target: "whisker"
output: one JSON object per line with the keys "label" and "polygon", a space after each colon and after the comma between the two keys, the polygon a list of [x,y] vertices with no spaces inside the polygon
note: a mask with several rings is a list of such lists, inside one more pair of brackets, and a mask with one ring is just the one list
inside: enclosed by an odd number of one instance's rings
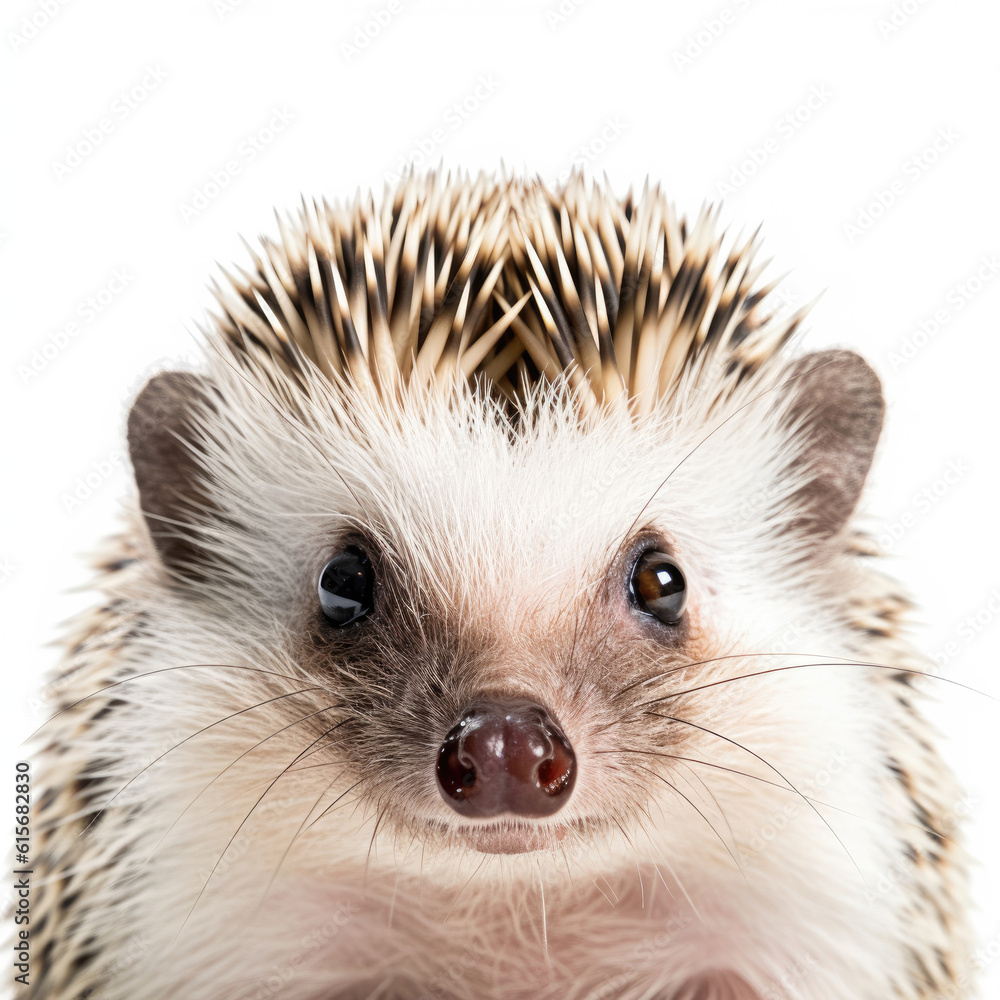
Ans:
{"label": "whisker", "polygon": [[536,857],[535,867],[538,875],[541,907],[542,930],[543,953],[547,963],[550,962],[547,928],[547,921],[546,904],[544,890],[544,881],[540,865]]}
{"label": "whisker", "polygon": [[40,733],[43,729],[62,714],[75,708],[90,699],[122,685],[136,680],[174,670],[208,668],[246,670],[290,680],[301,683],[302,678],[266,669],[243,665],[216,663],[206,663],[204,664],[188,664],[176,665],[160,668],[129,676],[100,688],[60,709],[39,726],[36,730],[27,736],[23,742],[27,743]]}
{"label": "whisker", "polygon": [[726,814],[715,794],[707,783],[691,768],[687,762],[682,762],[682,764],[691,775],[697,779],[713,801],[727,827],[730,836],[730,840],[735,844],[736,839],[735,834]]}
{"label": "whisker", "polygon": [[192,906],[182,922],[180,927],[171,942],[170,947],[174,945],[182,933],[187,923],[197,907],[226,854],[238,835],[261,802],[275,785],[287,772],[289,767],[300,759],[302,755],[328,734],[324,733],[311,743],[280,771],[254,803],[229,840],[213,867]]}
{"label": "whisker", "polygon": [[633,851],[635,850],[635,846],[632,840],[629,836],[620,822],[617,818],[613,818],[612,822],[622,835],[624,840]]}
{"label": "whisker", "polygon": [[735,854],[719,833],[715,826],[702,811],[689,797],[682,792],[671,782],[663,776],[642,765],[637,765],[666,784],[689,804],[708,825],[732,859],[749,887],[750,884],[745,872]]}
{"label": "whisker", "polygon": [[[268,894],[294,844],[301,833],[313,811],[329,790],[339,779],[344,771],[340,771],[326,786],[310,807],[283,853],[266,887],[261,901],[262,905]],[[349,721],[345,719],[336,724],[325,732],[324,737]],[[294,773],[297,769],[290,769],[287,773]]]}
{"label": "whisker", "polygon": [[[595,886],[607,900],[613,909],[618,903],[617,895],[614,901],[607,895],[601,887],[596,878],[595,879],[592,875],[591,880]],[[603,875],[599,875],[605,882],[614,895],[614,891]]]}
{"label": "whisker", "polygon": [[1000,701],[997,697],[963,683],[925,671],[878,663],[854,660],[831,660],[822,662],[781,666],[737,675],[665,695],[655,699],[639,703],[636,707],[642,708],[685,695],[740,680],[793,670],[827,666],[857,666],[915,675],[942,681],[994,701]]}
{"label": "whisker", "polygon": [[[296,774],[308,770],[322,768],[326,768],[339,765],[340,761],[333,761],[327,760],[319,763],[296,767],[289,768],[289,774]],[[326,749],[335,744],[331,742],[316,750]],[[318,751],[314,750],[307,756],[311,756]]]}
{"label": "whisker", "polygon": [[625,541],[631,535],[639,521],[659,492],[686,461],[690,458],[709,440],[727,424],[755,402],[797,380],[811,374],[832,362],[832,358],[803,371],[791,375],[774,385],[762,391],[741,405],[718,424],[707,434],[686,454],[680,459],[654,491],[641,509],[625,534]]}
{"label": "whisker", "polygon": [[840,837],[826,818],[822,815],[814,804],[776,767],[761,755],[737,741],[685,719],[650,712],[649,715],[686,725],[706,733],[733,745],[753,756],[779,776],[809,807],[830,831],[848,856],[861,877],[864,884],[868,884],[863,872]]}
{"label": "whisker", "polygon": [[[396,870],[396,876],[394,881],[393,890],[389,905],[386,924],[387,929],[391,930],[393,921],[398,893],[399,885],[402,875],[402,866],[397,865]],[[396,845],[394,843],[394,851]]]}
{"label": "whisker", "polygon": [[139,772],[126,782],[95,814],[91,820],[78,836],[85,835],[116,799],[143,774],[162,759],[189,741],[221,724],[248,712],[284,699],[322,689],[316,686],[288,693],[281,694],[232,713],[200,729],[184,738],[146,764]]}
{"label": "whisker", "polygon": [[[626,747],[614,749],[591,751],[598,754],[631,754],[656,756],[684,761],[689,764],[696,764],[748,778],[765,784],[786,793],[797,794],[794,788],[751,773],[705,760],[659,751]],[[873,823],[889,829],[888,825],[877,819],[866,817],[849,810],[813,796],[805,796],[818,806],[836,811],[863,822]],[[958,843],[928,826],[911,821],[898,821],[949,843]]]}
{"label": "whisker", "polygon": [[693,667],[707,665],[729,659],[758,657],[763,656],[816,656],[822,659],[830,659],[831,655],[825,654],[773,652],[749,652],[725,654],[689,662],[675,666],[652,676],[635,681],[618,690],[611,698],[615,699],[638,687],[645,687],[677,672]]}
{"label": "whisker", "polygon": [[575,892],[576,887],[573,878],[569,863],[569,860],[565,850],[565,846],[560,842],[559,847],[562,854],[568,877],[571,889]]}
{"label": "whisker", "polygon": [[456,894],[449,909],[441,924],[447,923],[447,922],[455,908],[461,895],[482,868],[489,856],[484,853],[479,864],[470,875],[466,881],[460,888]]}
{"label": "whisker", "polygon": [[[675,881],[688,904],[693,912],[701,923],[705,923],[704,918],[694,903],[684,884],[672,866],[668,858],[665,855],[662,860]],[[653,866],[663,885],[672,899],[676,899],[675,895],[663,877],[662,872],[660,872],[658,864],[654,861]]]}
{"label": "whisker", "polygon": [[[334,808],[341,799],[348,794],[362,782],[362,779],[359,779],[338,796],[334,800],[321,814],[306,827],[306,832],[310,829]],[[331,782],[327,787],[327,792],[334,782]]]}
{"label": "whisker", "polygon": [[[309,751],[302,759],[305,760],[317,753],[319,753],[333,745],[334,741],[329,742],[331,743],[322,744]],[[345,724],[351,722],[359,721],[354,717],[350,717],[344,720]],[[325,762],[324,764],[317,766],[328,766]],[[309,768],[301,768],[301,770],[307,769]],[[300,768],[296,768],[295,770],[300,770]]]}
{"label": "whisker", "polygon": [[377,833],[385,814],[386,810],[382,806],[380,799],[376,805],[376,818],[366,857],[365,866],[365,878],[367,879],[368,870],[371,857],[372,850],[375,844]]}
{"label": "whisker", "polygon": [[[826,661],[830,661],[834,664],[875,666],[902,673],[918,673],[945,681],[950,680],[933,673],[916,671],[909,668],[887,664],[862,661],[848,657],[838,657],[825,653],[776,651],[772,652],[750,652],[726,654],[681,664],[652,676],[635,681],[627,685],[614,694],[611,698],[617,698],[636,688],[653,684],[677,672],[693,667],[712,664],[723,660],[762,657],[812,657]],[[986,693],[975,691],[981,694]]]}
{"label": "whisker", "polygon": [[292,722],[259,741],[243,752],[207,783],[188,804],[177,818],[170,825],[152,851],[147,861],[153,856],[176,825],[205,792],[228,771],[247,755],[265,743],[289,729],[326,712],[343,706],[331,705]]}
{"label": "whisker", "polygon": [[[614,749],[596,750],[591,753],[612,755],[621,754],[632,754],[648,756],[654,756],[677,760],[688,763],[700,764],[758,781],[786,792],[794,793],[794,789],[774,781],[734,768],[686,756],[660,751],[627,747],[620,747]],[[819,802],[823,805],[830,805],[827,803]]]}

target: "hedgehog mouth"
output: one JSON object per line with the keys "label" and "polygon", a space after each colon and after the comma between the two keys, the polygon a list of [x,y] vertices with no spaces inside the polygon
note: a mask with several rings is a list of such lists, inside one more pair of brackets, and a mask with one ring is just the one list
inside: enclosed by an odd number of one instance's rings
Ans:
{"label": "hedgehog mouth", "polygon": [[554,849],[560,845],[571,832],[580,833],[582,827],[579,821],[544,826],[511,820],[453,826],[436,822],[434,827],[453,841],[459,841],[464,845],[484,854],[521,854]]}

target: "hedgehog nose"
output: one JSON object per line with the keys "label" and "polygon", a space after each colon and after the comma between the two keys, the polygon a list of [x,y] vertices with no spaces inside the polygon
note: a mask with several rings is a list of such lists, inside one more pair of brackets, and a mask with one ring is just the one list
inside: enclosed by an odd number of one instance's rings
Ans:
{"label": "hedgehog nose", "polygon": [[575,782],[576,772],[575,754],[568,740],[543,707],[527,701],[491,700],[471,705],[447,735],[439,751],[437,766],[438,785],[446,802],[461,815],[476,817],[487,817],[507,812],[520,816],[539,817],[554,814],[568,800]]}

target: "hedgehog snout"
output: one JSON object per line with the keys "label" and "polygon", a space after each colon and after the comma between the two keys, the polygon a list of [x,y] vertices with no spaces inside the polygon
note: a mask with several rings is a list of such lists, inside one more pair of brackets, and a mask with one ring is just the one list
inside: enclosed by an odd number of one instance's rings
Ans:
{"label": "hedgehog snout", "polygon": [[447,734],[439,750],[437,764],[437,782],[443,798],[455,811],[465,816],[485,818],[503,813],[526,817],[543,817],[557,812],[570,797],[576,778],[576,758],[570,742],[543,707],[528,700],[493,699],[472,704],[463,712],[459,721]]}

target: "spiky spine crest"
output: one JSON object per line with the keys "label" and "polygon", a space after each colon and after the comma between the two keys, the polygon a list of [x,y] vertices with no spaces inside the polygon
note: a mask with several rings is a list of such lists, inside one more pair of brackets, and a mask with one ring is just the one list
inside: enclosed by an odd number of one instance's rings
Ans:
{"label": "spiky spine crest", "polygon": [[475,180],[434,174],[408,177],[377,208],[371,195],[346,206],[304,201],[298,219],[278,220],[281,242],[262,237],[262,253],[249,248],[255,269],[213,287],[223,314],[213,317],[233,358],[266,373],[268,365],[295,379],[313,365],[336,382],[344,379],[363,391],[398,398],[399,390],[444,384],[457,373],[521,406],[536,383],[567,378],[583,413],[626,400],[636,413],[646,413],[690,376],[711,368],[718,400],[772,357],[800,325],[805,309],[781,319],[768,312],[763,300],[773,286],[756,287],[766,264],[755,265],[757,235],[728,244],[718,229],[718,210],[705,206],[690,227],[656,187],[619,201],[606,186],[588,185],[578,173],[557,191],[536,180],[496,179],[480,173]]}

